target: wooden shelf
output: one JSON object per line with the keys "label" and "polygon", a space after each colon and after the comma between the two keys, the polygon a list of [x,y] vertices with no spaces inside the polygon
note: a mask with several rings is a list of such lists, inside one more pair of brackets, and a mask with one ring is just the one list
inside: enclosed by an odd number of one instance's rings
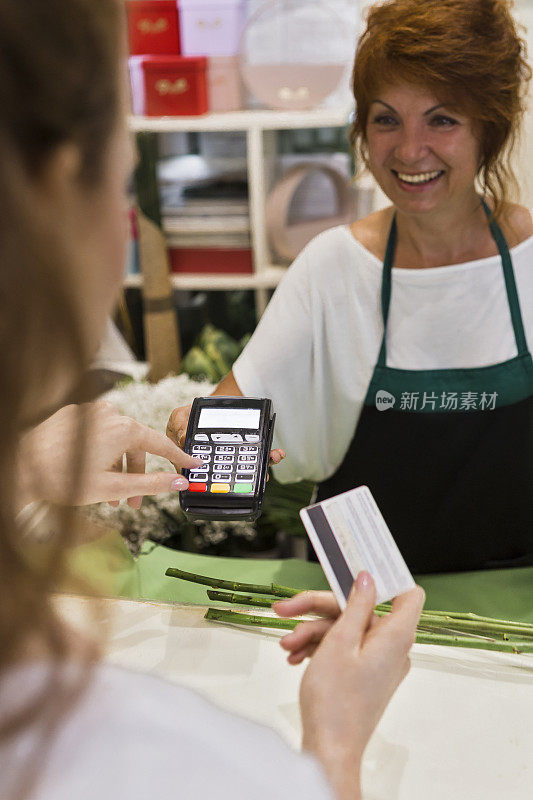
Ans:
{"label": "wooden shelf", "polygon": [[[250,229],[254,268],[254,274],[172,274],[172,283],[175,288],[183,290],[218,290],[249,289],[255,292],[257,318],[261,317],[269,298],[269,290],[275,288],[286,270],[272,263],[273,256],[268,241],[266,221],[266,201],[273,179],[273,166],[276,160],[275,131],[281,130],[313,128],[344,127],[349,124],[352,107],[335,107],[302,111],[248,110],[183,117],[151,117],[129,116],[129,126],[132,131],[139,134],[153,134],[179,132],[242,132],[246,133],[247,172],[249,195]],[[141,278],[138,274],[125,277],[125,286],[141,286]]]}
{"label": "wooden shelf", "polygon": [[[271,289],[275,288],[285,273],[287,268],[271,265],[254,273],[217,274],[171,273],[171,280],[174,288],[182,290],[222,290],[245,289],[255,290],[262,289]],[[124,287],[140,287],[142,283],[141,274],[125,275]]]}
{"label": "wooden shelf", "polygon": [[135,132],[240,131],[248,131],[253,129],[272,130],[325,127],[341,127],[348,124],[352,108],[326,108],[303,111],[247,110],[234,112],[212,113],[198,116],[178,117],[151,117],[129,116],[130,129]]}

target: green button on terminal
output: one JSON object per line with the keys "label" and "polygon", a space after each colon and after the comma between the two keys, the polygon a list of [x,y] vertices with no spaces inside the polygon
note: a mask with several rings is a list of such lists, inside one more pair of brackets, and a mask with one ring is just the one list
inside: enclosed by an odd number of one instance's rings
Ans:
{"label": "green button on terminal", "polygon": [[253,493],[253,483],[235,483],[233,489],[234,493]]}

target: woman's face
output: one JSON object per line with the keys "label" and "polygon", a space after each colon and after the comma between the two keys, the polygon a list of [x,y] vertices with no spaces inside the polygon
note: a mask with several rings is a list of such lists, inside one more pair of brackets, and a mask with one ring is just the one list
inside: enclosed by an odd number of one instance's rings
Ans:
{"label": "woman's face", "polygon": [[[35,183],[36,202],[43,215],[42,224],[50,233],[52,251],[57,248],[59,258],[50,261],[57,269],[57,281],[61,283],[71,304],[83,351],[76,354],[76,364],[72,363],[72,350],[67,346],[64,352],[56,352],[46,361],[53,364],[55,371],[49,373],[49,386],[38,385],[38,398],[29,390],[24,418],[34,419],[49,408],[57,405],[76,385],[89,360],[96,355],[103,338],[107,321],[115,306],[123,281],[127,250],[128,230],[128,187],[134,166],[134,146],[126,124],[125,82],[123,82],[116,122],[101,155],[101,176],[97,182],[84,181],[79,171],[84,158],[77,144],[69,142],[59,145],[40,172]],[[50,316],[58,312],[55,308],[49,308]],[[39,340],[34,346],[41,346],[46,343]],[[59,309],[59,327],[61,327],[61,309]],[[69,325],[67,316],[63,325]]]}
{"label": "woman's face", "polygon": [[80,167],[83,157],[76,144],[70,143],[60,146],[44,172],[45,199],[50,227],[64,244],[66,274],[59,276],[69,287],[86,353],[94,355],[98,349],[104,333],[107,319],[113,310],[123,281],[127,251],[128,229],[128,188],[135,162],[133,140],[127,128],[126,115],[126,81],[121,79],[119,89],[119,106],[115,125],[101,155],[101,178],[95,183],[87,183],[80,179]]}
{"label": "woman's face", "polygon": [[475,195],[475,180],[479,163],[479,144],[470,119],[446,107],[429,90],[409,84],[400,84],[381,86],[371,104],[366,130],[369,167],[383,191],[400,211],[410,215],[427,214],[461,207]]}
{"label": "woman's face", "polygon": [[87,190],[80,188],[79,201],[74,207],[78,219],[72,223],[77,233],[76,251],[74,262],[76,284],[84,318],[79,323],[84,324],[86,337],[91,352],[96,351],[103,335],[107,319],[114,307],[123,281],[127,250],[128,228],[128,187],[134,166],[134,150],[132,140],[126,126],[125,115],[121,115],[107,148],[102,179],[98,185]]}

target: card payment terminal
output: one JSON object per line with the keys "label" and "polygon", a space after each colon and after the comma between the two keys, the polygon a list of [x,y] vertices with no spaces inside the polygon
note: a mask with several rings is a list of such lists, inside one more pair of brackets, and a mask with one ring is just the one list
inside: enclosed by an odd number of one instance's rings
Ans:
{"label": "card payment terminal", "polygon": [[184,448],[187,453],[203,459],[205,467],[182,471],[189,481],[189,488],[180,493],[181,508],[189,519],[234,520],[254,520],[260,517],[266,485],[275,418],[270,399],[215,396],[195,399],[191,409]]}

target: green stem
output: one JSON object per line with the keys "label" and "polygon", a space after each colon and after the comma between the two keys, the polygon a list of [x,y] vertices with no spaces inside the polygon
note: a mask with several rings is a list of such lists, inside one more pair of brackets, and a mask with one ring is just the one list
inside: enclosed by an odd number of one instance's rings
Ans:
{"label": "green stem", "polygon": [[458,628],[425,626],[425,625],[419,623],[417,627],[417,632],[435,635],[449,635],[453,636],[464,635],[475,640],[495,641],[497,638],[506,641],[510,640],[504,635],[497,635],[496,637],[488,635],[486,636],[479,633],[470,633],[462,631]]}
{"label": "green stem", "polygon": [[290,598],[300,593],[305,590],[288,587],[274,583],[271,583],[271,594],[272,594],[278,597]]}
{"label": "green stem", "polygon": [[[428,612],[423,611],[421,615],[419,624],[428,627],[449,628],[466,633],[500,636],[505,639],[509,635],[526,638],[533,638],[533,626],[524,625],[517,623],[510,625],[499,621],[489,622],[480,621],[472,619],[459,618],[444,614],[438,615]],[[386,616],[389,612],[376,609],[375,613],[379,616]]]}
{"label": "green stem", "polygon": [[[422,632],[417,632],[416,643],[486,650],[515,654],[526,653],[533,653],[533,642],[498,642],[469,637],[455,636]],[[279,629],[292,630],[299,624],[300,620],[296,619],[284,619],[256,615],[218,609],[209,608],[205,616],[207,620],[240,625]]]}
{"label": "green stem", "polygon": [[529,641],[525,642],[521,641],[512,642],[500,641],[491,641],[470,637],[452,636],[435,634],[431,633],[417,632],[416,637],[416,642],[422,644],[427,644],[495,651],[514,654],[527,653],[533,653],[533,642]]}
{"label": "green stem", "polygon": [[[471,613],[424,610],[420,619],[421,637],[432,637],[432,642],[441,643],[444,638],[449,646],[480,647],[484,649],[494,649],[506,652],[533,652],[533,624],[485,617]],[[165,575],[219,589],[230,590],[231,594],[208,592],[209,599],[232,603],[264,608],[270,607],[276,598],[288,598],[298,594],[302,590],[273,583],[269,585],[249,584],[213,578],[183,571],[177,568],[168,568]],[[271,627],[292,629],[298,620],[284,620],[268,617],[262,618],[254,617],[251,622],[243,622],[243,615],[239,614],[240,624],[263,625]],[[390,613],[391,607],[389,603],[376,606],[376,612],[380,617]],[[250,595],[267,595],[259,598]],[[255,622],[256,618],[267,622]],[[504,641],[489,641],[497,638]],[[520,641],[509,641],[519,637]],[[249,593],[239,595],[233,592]]]}
{"label": "green stem", "polygon": [[209,608],[204,619],[215,621],[249,626],[253,626],[292,630],[299,624],[300,620],[294,619],[283,619],[275,617],[269,617],[211,608]]}
{"label": "green stem", "polygon": [[165,573],[166,576],[181,579],[186,581],[208,586],[215,588],[241,592],[247,592],[255,594],[269,595],[281,598],[289,598],[294,596],[304,590],[284,586],[273,583],[266,585],[241,583],[237,582],[214,578],[184,571],[177,568],[168,568]]}
{"label": "green stem", "polygon": [[[481,616],[470,612],[449,612],[445,611],[424,609],[423,614],[428,616],[439,617],[443,617],[452,620],[470,621],[487,623],[491,626],[495,624],[505,626],[506,631],[510,628],[521,628],[528,631],[533,635],[533,624],[524,622],[519,622]],[[384,610],[387,610],[385,605]]]}
{"label": "green stem", "polygon": [[237,582],[213,578],[193,573],[186,572],[176,568],[167,568],[165,575],[171,577],[216,588],[234,591],[251,592],[249,593],[269,595],[272,594],[272,585],[261,585],[241,583]]}
{"label": "green stem", "polygon": [[[471,612],[453,612],[438,610],[423,609],[423,616],[434,617],[443,617],[450,620],[455,620],[480,623],[483,622],[492,625],[496,624],[504,626],[506,631],[510,628],[521,628],[524,632],[528,631],[530,635],[533,634],[533,623],[520,622],[482,616],[476,614]],[[391,609],[391,605],[387,603],[376,606],[376,611],[388,613]]]}
{"label": "green stem", "polygon": [[226,602],[226,603],[235,604],[246,605],[255,607],[270,608],[275,601],[275,599],[264,598],[253,595],[237,594],[211,590],[207,590],[207,594],[210,600]]}

